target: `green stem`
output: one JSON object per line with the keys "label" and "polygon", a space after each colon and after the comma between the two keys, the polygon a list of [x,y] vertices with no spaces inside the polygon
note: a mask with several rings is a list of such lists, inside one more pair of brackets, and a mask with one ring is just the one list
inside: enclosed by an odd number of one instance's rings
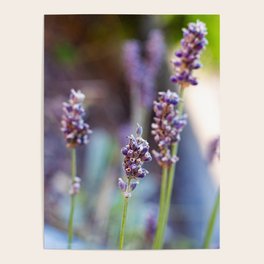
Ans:
{"label": "green stem", "polygon": [[[75,195],[71,195],[71,201],[70,210],[68,226],[68,249],[70,249],[72,248],[73,230],[73,220],[74,216],[75,200]],[[73,182],[76,176],[76,150],[74,149],[72,149],[71,154],[71,174],[72,182]]]}
{"label": "green stem", "polygon": [[217,215],[219,209],[220,201],[220,190],[218,190],[217,196],[215,200],[214,206],[207,226],[207,229],[203,245],[203,248],[209,248],[212,237],[214,227]]}
{"label": "green stem", "polygon": [[[158,248],[162,248],[163,246],[164,240],[164,236],[168,220],[168,217],[170,209],[171,198],[173,186],[175,172],[176,166],[176,162],[169,167],[167,190],[167,192],[164,206],[163,217],[161,227],[159,242]],[[179,116],[181,116],[184,108],[183,99],[184,88],[180,87],[179,90],[179,98],[180,96],[181,100],[179,103],[177,108]],[[179,144],[178,142],[173,144],[172,143],[171,154],[173,156],[177,156]]]}
{"label": "green stem", "polygon": [[[128,199],[129,199],[128,197],[124,197],[124,202],[123,211],[121,227],[120,234],[120,240],[119,249],[123,249],[124,242],[125,230],[126,220],[128,204]],[[128,180],[128,185],[127,185],[128,187],[126,188],[129,188],[130,184],[130,180]],[[126,190],[128,191],[128,189]]]}
{"label": "green stem", "polygon": [[153,249],[157,249],[160,248],[160,238],[162,225],[164,212],[164,207],[166,195],[167,183],[168,167],[163,167],[162,172],[161,185],[160,196],[159,213],[157,226],[154,240],[153,245]]}
{"label": "green stem", "polygon": [[119,249],[123,249],[124,240],[125,230],[126,219],[128,204],[128,198],[124,197],[124,203],[123,212],[122,221],[120,235],[120,240]]}
{"label": "green stem", "polygon": [[[167,193],[164,206],[163,217],[161,227],[160,236],[159,247],[157,248],[162,248],[163,246],[164,241],[164,237],[166,226],[168,221],[168,217],[170,208],[171,196],[173,187],[174,177],[175,172],[176,164],[174,164],[169,167],[169,171],[167,189]],[[178,148],[178,144],[173,144],[172,147],[172,153],[177,153]]]}

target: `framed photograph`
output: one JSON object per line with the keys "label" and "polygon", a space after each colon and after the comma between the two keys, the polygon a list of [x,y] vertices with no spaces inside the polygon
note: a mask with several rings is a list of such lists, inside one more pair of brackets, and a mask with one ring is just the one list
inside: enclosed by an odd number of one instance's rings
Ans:
{"label": "framed photograph", "polygon": [[219,181],[220,143],[219,97],[220,15],[69,15],[48,15],[44,17],[44,249],[127,250],[184,249],[218,249],[220,245],[219,223],[220,185]]}

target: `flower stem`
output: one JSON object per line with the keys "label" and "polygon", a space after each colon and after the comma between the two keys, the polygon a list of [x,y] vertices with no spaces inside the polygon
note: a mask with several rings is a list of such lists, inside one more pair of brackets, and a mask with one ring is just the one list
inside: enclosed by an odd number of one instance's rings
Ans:
{"label": "flower stem", "polygon": [[123,249],[124,240],[125,230],[126,219],[128,204],[128,198],[126,197],[124,197],[124,203],[123,212],[122,221],[120,235],[120,240],[119,249]]}
{"label": "flower stem", "polygon": [[[68,226],[68,249],[70,249],[72,248],[73,230],[73,220],[74,216],[75,200],[75,195],[71,195],[71,201],[70,212]],[[76,176],[76,150],[75,148],[71,150],[71,167],[72,173],[71,178],[72,176],[72,182],[73,182]]]}
{"label": "flower stem", "polygon": [[[162,221],[158,248],[162,248],[163,246],[164,240],[164,236],[168,220],[168,217],[170,209],[171,198],[173,186],[175,172],[176,166],[176,162],[169,167],[168,177],[167,190],[167,192],[164,207],[163,216]],[[183,112],[183,97],[184,89],[183,87],[179,87],[179,96],[181,100],[177,108],[179,116],[181,116]],[[172,144],[171,153],[172,157],[173,156],[177,155],[178,152],[179,142]]]}
{"label": "flower stem", "polygon": [[219,208],[220,202],[220,191],[219,189],[215,200],[215,201],[213,209],[207,226],[207,229],[203,245],[203,248],[209,248],[212,237],[214,226],[216,219]]}
{"label": "flower stem", "polygon": [[166,195],[167,183],[168,167],[163,167],[162,172],[161,185],[160,196],[159,213],[157,226],[154,240],[153,245],[153,249],[157,249],[160,248],[160,238],[162,225],[164,213],[164,207]]}
{"label": "flower stem", "polygon": [[[128,199],[129,199],[128,197],[124,197],[124,201],[123,212],[121,225],[120,236],[120,240],[119,249],[123,249],[124,242],[125,230],[126,220],[128,204]],[[128,181],[127,188],[131,188],[129,187],[130,185],[130,178]],[[127,190],[128,192],[128,189]]]}

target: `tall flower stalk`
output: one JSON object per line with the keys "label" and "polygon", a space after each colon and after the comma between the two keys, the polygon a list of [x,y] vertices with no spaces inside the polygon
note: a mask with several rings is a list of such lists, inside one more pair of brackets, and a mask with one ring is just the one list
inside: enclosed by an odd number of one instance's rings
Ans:
{"label": "tall flower stalk", "polygon": [[118,185],[124,197],[124,202],[120,233],[119,249],[123,249],[125,234],[126,219],[127,217],[128,200],[131,196],[132,191],[136,188],[139,183],[139,179],[144,178],[148,173],[148,171],[142,167],[145,162],[150,162],[152,159],[151,155],[149,152],[149,143],[142,138],[143,129],[138,125],[136,132],[136,138],[132,135],[128,137],[129,141],[127,145],[121,149],[121,152],[124,156],[123,165],[126,181],[121,178],[118,179]]}
{"label": "tall flower stalk", "polygon": [[207,249],[208,248],[209,248],[211,243],[214,227],[216,221],[218,210],[219,212],[220,200],[220,190],[218,190],[217,195],[215,199],[214,205],[211,213],[210,218],[208,222],[205,236],[203,244],[203,248]]}
{"label": "tall flower stalk", "polygon": [[184,106],[183,103],[183,96],[185,88],[191,85],[197,85],[198,83],[197,79],[193,76],[193,70],[199,69],[202,66],[199,60],[202,51],[207,44],[206,36],[207,32],[205,24],[199,21],[195,23],[189,23],[187,29],[183,28],[183,38],[181,41],[181,47],[175,54],[177,59],[173,63],[175,71],[174,75],[171,77],[171,81],[177,85],[178,89],[178,96],[176,93],[169,90],[165,93],[161,93],[158,101],[154,102],[154,109],[155,115],[154,122],[152,125],[152,133],[156,142],[158,143],[159,151],[160,152],[154,151],[153,154],[162,169],[162,175],[160,197],[160,207],[157,228],[153,245],[153,249],[159,249],[163,247],[165,230],[167,225],[174,179],[176,164],[178,160],[177,156],[180,138],[180,134],[183,128],[186,124],[186,117],[183,113]]}
{"label": "tall flower stalk", "polygon": [[173,148],[180,140],[180,134],[187,122],[186,115],[182,115],[177,108],[180,103],[180,99],[176,92],[168,91],[166,92],[160,92],[159,95],[158,100],[154,102],[154,111],[155,115],[151,133],[154,135],[154,139],[158,145],[159,151],[153,150],[153,154],[158,164],[162,167],[162,172],[160,196],[160,208],[158,220],[157,230],[155,236],[153,247],[156,249],[160,248],[163,240],[164,226],[166,213],[168,209],[168,199],[170,199],[170,194],[172,187],[171,169],[173,164],[177,163],[178,158]]}
{"label": "tall flower stalk", "polygon": [[69,192],[71,199],[69,218],[68,225],[68,249],[72,249],[72,241],[74,232],[73,229],[75,202],[76,195],[79,193],[81,179],[77,176],[76,157],[76,147],[84,145],[89,142],[89,137],[92,132],[90,129],[88,124],[84,122],[85,111],[82,104],[86,96],[80,91],[76,91],[72,88],[68,102],[63,102],[63,114],[61,124],[61,131],[63,132],[66,143],[67,148],[71,149],[71,184]]}

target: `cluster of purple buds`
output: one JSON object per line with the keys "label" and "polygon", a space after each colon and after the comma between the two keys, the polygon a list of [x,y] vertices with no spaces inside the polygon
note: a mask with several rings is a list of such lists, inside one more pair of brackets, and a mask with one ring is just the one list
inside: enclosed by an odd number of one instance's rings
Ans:
{"label": "cluster of purple buds", "polygon": [[80,188],[80,184],[81,180],[80,178],[76,176],[72,182],[71,183],[71,184],[69,192],[70,195],[75,195],[79,193]]}
{"label": "cluster of purple buds", "polygon": [[123,168],[128,181],[127,183],[119,177],[118,184],[119,187],[124,194],[125,197],[131,197],[131,192],[135,189],[138,184],[138,180],[144,178],[149,172],[141,166],[146,162],[150,162],[152,159],[151,155],[149,151],[149,143],[142,138],[143,128],[138,125],[136,132],[136,138],[132,135],[128,137],[129,142],[126,146],[121,149],[121,153],[124,155]]}
{"label": "cluster of purple buds", "polygon": [[158,145],[159,151],[153,150],[153,154],[155,158],[159,165],[163,167],[169,166],[173,163],[177,162],[178,158],[177,156],[171,156],[171,148],[172,144],[180,141],[180,134],[183,129],[187,123],[187,119],[186,115],[179,115],[177,108],[177,106],[181,100],[176,92],[168,90],[165,92],[159,92],[159,96],[157,101],[154,101],[153,109],[155,113],[154,122],[151,126],[152,128],[151,132],[154,138]]}
{"label": "cluster of purple buds", "polygon": [[90,129],[88,124],[84,122],[83,118],[85,114],[85,111],[82,104],[86,96],[80,91],[76,91],[72,89],[70,94],[69,101],[63,103],[63,113],[61,124],[61,130],[64,134],[64,137],[66,142],[66,146],[70,148],[74,148],[81,145],[87,144],[89,141],[89,137],[92,132]]}
{"label": "cluster of purple buds", "polygon": [[197,85],[198,83],[196,78],[192,74],[193,70],[199,69],[202,66],[199,60],[202,51],[208,43],[207,38],[206,40],[207,30],[206,25],[198,20],[196,23],[189,23],[187,29],[183,28],[183,38],[181,41],[181,48],[175,53],[177,60],[173,62],[175,69],[175,74],[171,78],[171,82],[179,84],[183,87],[186,87],[190,85]]}
{"label": "cluster of purple buds", "polygon": [[[161,62],[163,58],[165,51],[165,45],[163,36],[160,30],[153,30],[149,32],[149,36],[144,49],[141,47],[141,43],[135,40],[128,41],[124,44],[123,53],[123,61],[127,80],[130,85],[132,89],[138,89],[140,93],[141,100],[141,104],[148,107],[151,107],[155,92],[155,79],[160,68]],[[142,58],[142,51],[144,54],[144,58]]]}

